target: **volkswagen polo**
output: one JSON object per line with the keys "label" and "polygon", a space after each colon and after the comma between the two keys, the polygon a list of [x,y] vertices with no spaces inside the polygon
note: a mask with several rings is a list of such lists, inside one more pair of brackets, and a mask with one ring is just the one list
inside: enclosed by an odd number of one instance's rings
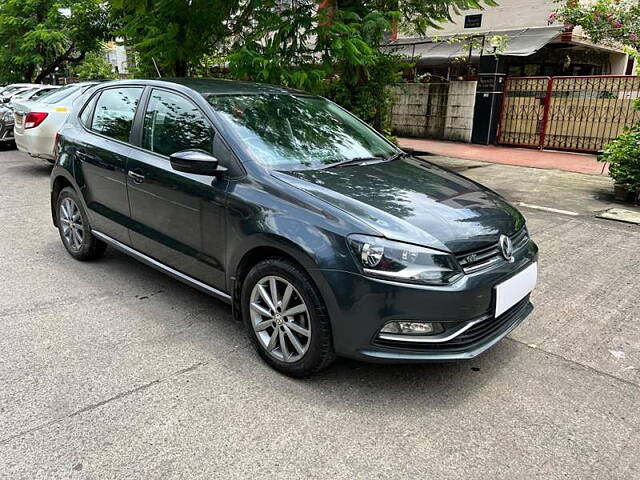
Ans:
{"label": "volkswagen polo", "polygon": [[498,194],[462,176],[404,152],[342,108],[323,98],[267,85],[217,80],[177,80],[173,81],[118,81],[91,88],[75,105],[56,142],[57,159],[51,175],[51,202],[53,219],[67,252],[77,260],[97,259],[108,245],[230,304],[262,358],[274,368],[292,376],[307,376],[327,366],[337,355],[374,362],[413,362],[446,361],[472,358],[487,350],[523,321],[532,309],[529,297],[537,279],[537,247],[530,238],[522,215]]}

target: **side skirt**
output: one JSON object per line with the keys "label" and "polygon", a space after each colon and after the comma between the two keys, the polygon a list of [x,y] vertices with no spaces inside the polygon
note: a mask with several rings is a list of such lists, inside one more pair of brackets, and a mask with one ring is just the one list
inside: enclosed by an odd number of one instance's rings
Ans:
{"label": "side skirt", "polygon": [[92,234],[109,245],[133,257],[149,266],[165,273],[174,278],[199,290],[223,300],[228,303],[231,303],[231,296],[202,282],[168,266],[98,231],[92,230]]}

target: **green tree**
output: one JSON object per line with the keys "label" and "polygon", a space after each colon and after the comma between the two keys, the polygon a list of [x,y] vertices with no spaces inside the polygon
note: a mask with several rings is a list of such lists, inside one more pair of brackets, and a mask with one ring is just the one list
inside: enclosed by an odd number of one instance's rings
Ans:
{"label": "green tree", "polygon": [[[387,86],[399,80],[401,69],[406,66],[399,58],[381,51],[380,46],[388,33],[395,28],[423,32],[429,27],[437,27],[451,18],[451,12],[480,7],[480,2],[475,0],[372,0],[366,1],[344,0],[325,0],[319,3],[311,1],[293,1],[288,8],[281,8],[282,2],[264,1],[252,11],[253,22],[238,35],[228,58],[231,72],[234,77],[288,86],[326,95],[360,116],[380,131],[388,131],[392,101]],[[494,5],[493,0],[486,0],[483,4]]]}
{"label": "green tree", "polygon": [[88,53],[82,63],[75,66],[71,69],[72,75],[77,77],[81,80],[107,80],[116,79],[117,76],[112,65],[108,62],[104,56],[104,51]]}
{"label": "green tree", "polygon": [[233,36],[248,21],[255,6],[262,2],[258,0],[218,0],[214,2],[204,0],[111,0],[115,19],[120,27],[119,32],[135,49],[138,62],[137,69],[139,73],[148,76],[156,76],[156,65],[163,76],[186,76],[197,68],[205,55],[214,53],[221,48],[225,40]]}
{"label": "green tree", "polygon": [[637,52],[640,48],[640,3],[636,0],[597,0],[593,2],[586,3],[575,1],[570,1],[564,6],[551,16],[551,21],[559,21],[571,26],[580,26],[594,43],[610,43],[631,47]]}
{"label": "green tree", "polygon": [[107,38],[109,30],[109,13],[104,3],[99,0],[4,0],[0,5],[0,43],[3,47],[0,51],[0,77],[6,81],[21,80],[40,82],[55,71],[82,62],[88,53],[98,51],[102,48],[102,42]]}

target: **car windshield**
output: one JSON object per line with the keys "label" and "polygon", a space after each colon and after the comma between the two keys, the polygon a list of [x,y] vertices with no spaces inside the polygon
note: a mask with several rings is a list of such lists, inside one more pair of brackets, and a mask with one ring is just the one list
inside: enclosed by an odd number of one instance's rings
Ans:
{"label": "car windshield", "polygon": [[19,92],[13,96],[13,100],[22,99],[23,99],[30,96],[31,94],[37,90],[37,88],[30,88]]}
{"label": "car windshield", "polygon": [[37,91],[30,96],[30,100],[41,99],[42,99],[53,94],[53,93],[58,91],[60,89],[52,88],[44,88],[46,89],[41,89]]}
{"label": "car windshield", "polygon": [[332,164],[356,159],[387,158],[399,152],[396,148],[370,128],[335,104],[323,98],[289,94],[253,95],[210,95],[206,98],[223,120],[237,135],[254,161],[275,169],[286,170],[316,169]]}
{"label": "car windshield", "polygon": [[79,92],[82,92],[91,85],[69,85],[62,88],[55,90],[55,92],[41,99],[41,103],[48,104],[55,104],[68,99],[72,95]]}
{"label": "car windshield", "polygon": [[18,90],[25,88],[25,86],[11,86],[7,87],[1,91],[1,94],[6,96]]}

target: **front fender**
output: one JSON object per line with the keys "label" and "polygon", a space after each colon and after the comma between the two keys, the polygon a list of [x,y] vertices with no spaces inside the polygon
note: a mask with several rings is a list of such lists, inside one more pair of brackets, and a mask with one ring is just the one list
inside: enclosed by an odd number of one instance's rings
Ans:
{"label": "front fender", "polygon": [[[314,250],[310,247],[316,244],[312,241],[303,242],[299,244],[281,235],[276,234],[258,233],[248,237],[234,249],[229,265],[230,279],[230,289],[234,297],[234,309],[237,309],[241,284],[237,283],[237,273],[242,264],[243,260],[256,251],[264,250],[268,257],[268,252],[276,250],[293,259],[305,269],[318,289],[325,303],[332,323],[338,308],[336,297],[324,274],[325,270],[319,268],[317,263],[326,261],[319,253],[329,250],[330,242],[327,247]],[[343,238],[339,243],[347,246]],[[308,239],[315,239],[311,234]],[[317,240],[322,235],[318,234]]]}

